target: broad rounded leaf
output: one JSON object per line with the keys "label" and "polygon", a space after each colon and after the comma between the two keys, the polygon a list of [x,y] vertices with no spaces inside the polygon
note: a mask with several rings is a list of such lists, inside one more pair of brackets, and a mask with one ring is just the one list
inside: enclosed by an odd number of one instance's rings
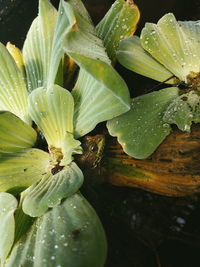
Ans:
{"label": "broad rounded leaf", "polygon": [[104,232],[101,224],[94,210],[84,198],[80,194],[76,194],[66,199],[61,205],[55,207],[50,211],[44,214],[42,217],[38,218],[28,233],[19,240],[14,247],[6,263],[5,267],[28,266],[36,267],[40,266],[47,267],[63,266],[84,267],[101,267],[104,265],[106,254],[106,241]]}
{"label": "broad rounded leaf", "polygon": [[0,67],[1,65],[0,72],[0,110],[5,110],[9,111],[13,113],[24,121],[30,124],[30,119],[28,115],[28,94],[25,83],[24,78],[21,72],[18,68],[13,58],[8,51],[4,45],[0,43]]}
{"label": "broad rounded leaf", "polygon": [[133,35],[136,29],[136,27],[140,17],[140,13],[138,8],[132,0],[128,1],[122,0],[116,0],[104,17],[97,26],[96,29],[98,37],[103,40],[103,42],[109,57],[114,64],[116,60],[116,52],[118,49],[120,41],[125,38]]}
{"label": "broad rounded leaf", "polygon": [[[39,13],[37,18],[33,22],[30,28],[25,41],[23,48],[23,54],[26,72],[27,76],[28,90],[31,91],[39,87],[46,85],[48,78],[49,73],[52,48],[52,44],[53,40],[55,27],[56,23],[57,13],[56,9],[53,6],[48,0],[39,0]],[[54,69],[54,72],[57,73],[57,69]]]}
{"label": "broad rounded leaf", "polygon": [[13,244],[14,240],[15,230],[15,226],[14,213],[17,208],[18,204],[18,203],[15,197],[10,194],[2,192],[0,194],[0,235],[1,239],[0,246],[0,261],[2,265],[0,266],[3,266],[3,264]]}
{"label": "broad rounded leaf", "polygon": [[24,192],[24,198],[22,206],[25,213],[33,217],[40,216],[44,214],[50,207],[54,207],[60,203],[62,199],[70,196],[77,192],[81,186],[83,182],[83,175],[81,171],[75,163],[71,163],[70,165],[66,167],[55,175],[49,174],[36,184],[33,185]]}
{"label": "broad rounded leaf", "polygon": [[172,101],[172,102],[168,107],[165,112],[163,118],[164,121],[171,124],[176,124],[180,130],[188,132],[190,132],[190,128],[192,124],[192,122],[198,123],[200,122],[199,109],[200,103],[200,99],[199,95],[195,92],[193,91],[188,92],[190,93],[183,94]]}
{"label": "broad rounded leaf", "polygon": [[48,170],[49,164],[49,154],[38,149],[27,149],[23,151],[16,153],[4,153],[0,155],[0,192],[7,191],[14,193],[18,193],[26,188],[44,177]]}
{"label": "broad rounded leaf", "polygon": [[35,144],[37,137],[36,131],[16,116],[13,114],[7,111],[0,111],[0,153],[5,152],[15,152],[23,150],[23,149],[32,147]]}
{"label": "broad rounded leaf", "polygon": [[[163,82],[173,76],[173,74],[167,70],[164,66],[157,61],[148,53],[142,48],[139,37],[135,36],[124,39],[120,43],[119,49],[117,52],[117,57],[120,63],[127,68],[137,73],[158,81]],[[167,83],[172,84],[176,83],[174,79],[171,79],[166,82]]]}
{"label": "broad rounded leaf", "polygon": [[187,34],[187,29],[183,29],[187,24],[177,22],[173,14],[169,13],[162,17],[158,22],[158,24],[147,23],[142,31],[141,38],[141,42],[144,49],[146,50],[177,77],[182,81],[187,82],[187,76],[192,72],[199,73],[200,63],[199,54],[196,54],[196,48],[198,47],[199,52],[199,44],[198,39],[191,38],[191,34]]}
{"label": "broad rounded leaf", "polygon": [[138,97],[132,100],[131,109],[130,111],[108,122],[107,125],[110,134],[117,137],[119,142],[122,146],[124,150],[127,154],[136,158],[141,159],[146,158],[152,154],[158,146],[165,138],[169,134],[171,130],[170,125],[163,121],[163,116],[165,111],[171,102],[177,97],[179,93],[179,88],[174,87],[169,88]]}
{"label": "broad rounded leaf", "polygon": [[30,94],[29,99],[29,112],[32,118],[38,126],[43,133],[46,139],[49,146],[49,150],[52,151],[55,149],[61,149],[64,156],[61,164],[65,165],[71,162],[73,153],[81,153],[80,146],[80,142],[73,139],[73,125],[74,105],[74,101],[71,93],[58,85],[54,85],[46,90],[43,88],[39,88],[35,90]]}
{"label": "broad rounded leaf", "polygon": [[75,99],[75,112],[74,117],[75,133],[76,137],[82,136],[91,131],[98,123],[112,118],[129,110],[129,94],[128,89],[124,81],[112,67],[109,59],[106,53],[101,40],[97,36],[88,14],[81,2],[76,0],[70,0],[66,2],[62,0],[61,3],[62,7],[61,11],[63,16],[71,23],[63,43],[63,49],[81,68],[78,79],[72,93]]}

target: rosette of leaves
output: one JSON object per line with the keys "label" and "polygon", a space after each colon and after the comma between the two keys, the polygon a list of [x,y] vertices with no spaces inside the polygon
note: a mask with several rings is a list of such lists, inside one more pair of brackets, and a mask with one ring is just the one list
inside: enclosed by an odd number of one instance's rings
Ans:
{"label": "rosette of leaves", "polygon": [[[17,48],[10,44],[6,47],[0,43],[0,192],[0,233],[1,237],[0,248],[0,260],[1,266],[66,266],[81,267],[96,266],[100,267],[104,265],[106,254],[106,240],[103,228],[96,213],[79,191],[83,181],[83,176],[82,172],[74,161],[73,155],[82,153],[81,143],[78,139],[92,130],[98,123],[115,117],[129,110],[130,106],[129,92],[125,83],[112,66],[116,56],[116,50],[119,44],[119,40],[132,34],[139,17],[139,11],[132,1],[117,0],[106,16],[95,29],[85,8],[80,0],[61,0],[58,12],[48,0],[39,0],[39,14],[33,22],[28,33],[21,53]],[[65,89],[63,77],[72,71],[69,64],[66,71],[66,55],[68,62],[75,62],[79,67],[79,74],[72,92]],[[47,149],[43,151],[39,144],[40,135],[46,139]],[[109,57],[106,52],[102,41],[98,35],[103,39],[108,51]],[[111,48],[112,41],[115,40],[115,47]],[[110,22],[114,21],[118,23],[118,27]],[[109,31],[109,39],[105,37]]]}
{"label": "rosette of leaves", "polygon": [[125,152],[131,156],[140,159],[146,158],[152,154],[159,145],[171,131],[171,125],[174,124],[182,131],[190,132],[192,123],[200,123],[200,25],[200,21],[177,21],[173,14],[170,13],[165,15],[159,20],[157,24],[147,23],[143,29],[140,38],[136,36],[130,37],[121,41],[118,53],[118,59],[120,63],[129,69],[135,72],[163,83],[169,84],[167,88],[137,97],[132,99],[131,110],[125,114],[108,122],[107,124],[110,134],[117,137]]}

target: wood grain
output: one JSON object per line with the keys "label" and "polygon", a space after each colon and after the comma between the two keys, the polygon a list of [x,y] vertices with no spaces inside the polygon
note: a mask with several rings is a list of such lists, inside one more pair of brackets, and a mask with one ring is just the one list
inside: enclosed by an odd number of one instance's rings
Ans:
{"label": "wood grain", "polygon": [[125,154],[116,139],[117,138],[111,138],[107,141],[105,161],[106,163],[106,168],[108,175],[108,181],[114,185],[123,186],[136,187],[156,193],[171,196],[181,196],[190,195],[200,191],[200,125],[195,125],[192,129],[192,133],[184,133],[178,130],[173,131],[159,147],[150,158],[143,160],[137,160]]}

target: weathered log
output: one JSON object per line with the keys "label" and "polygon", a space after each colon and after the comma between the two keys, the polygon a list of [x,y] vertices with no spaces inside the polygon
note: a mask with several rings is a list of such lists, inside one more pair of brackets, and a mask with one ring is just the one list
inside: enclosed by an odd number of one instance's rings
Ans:
{"label": "weathered log", "polygon": [[[144,160],[138,160],[124,153],[122,148],[115,137],[114,139],[108,135],[104,135],[88,136],[83,140],[84,144],[84,154],[78,158],[79,163],[88,175],[88,177],[92,177],[90,181],[106,181],[114,185],[120,186],[137,187],[145,190],[163,195],[174,196],[182,196],[191,195],[197,192],[200,192],[200,125],[194,125],[191,133],[185,133],[175,129],[158,148],[151,157]],[[104,137],[106,139],[105,148],[102,155],[102,141]]]}

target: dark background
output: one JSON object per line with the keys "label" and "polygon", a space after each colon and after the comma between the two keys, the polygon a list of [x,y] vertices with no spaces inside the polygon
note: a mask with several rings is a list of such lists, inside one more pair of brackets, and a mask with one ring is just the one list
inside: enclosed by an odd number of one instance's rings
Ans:
{"label": "dark background", "polygon": [[[0,34],[2,43],[8,41],[15,42],[17,46],[21,47],[29,27],[32,21],[37,14],[37,0],[0,0]],[[141,11],[141,20],[139,25],[139,29],[141,29],[146,21],[153,22],[157,22],[158,19],[166,13],[173,12],[179,20],[195,20],[199,19],[200,15],[200,0],[170,0],[166,1],[156,0],[135,0],[135,2],[139,7]],[[94,22],[97,23],[102,17],[114,1],[112,0],[83,0],[89,11],[92,17]],[[56,6],[58,6],[59,0],[52,0],[52,3]]]}
{"label": "dark background", "polygon": [[[106,267],[200,267],[200,200],[199,195],[185,198],[172,198],[160,196],[142,191],[138,189],[122,188],[115,187],[107,184],[104,184],[88,188],[85,193],[88,199],[96,209],[103,223],[107,234],[109,246],[108,258]],[[10,41],[21,48],[29,27],[33,19],[37,14],[37,0],[0,0],[0,41],[4,43]],[[146,21],[155,22],[166,13],[173,12],[178,20],[195,20],[200,19],[200,0],[170,0],[166,1],[156,0],[135,0],[141,11],[141,20],[137,32],[138,34]],[[137,92],[153,86],[155,82],[144,78],[124,70],[119,64],[117,68],[127,82],[131,91],[137,87]],[[90,12],[95,23],[99,21],[113,2],[110,0],[83,0]],[[53,1],[56,6],[59,1]]]}

